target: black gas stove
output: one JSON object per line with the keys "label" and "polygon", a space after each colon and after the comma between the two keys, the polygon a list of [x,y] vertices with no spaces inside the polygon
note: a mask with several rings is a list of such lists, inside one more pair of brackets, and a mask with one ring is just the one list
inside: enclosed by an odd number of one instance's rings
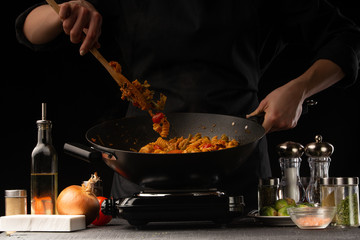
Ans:
{"label": "black gas stove", "polygon": [[187,221],[211,221],[222,224],[231,221],[233,218],[242,216],[244,211],[244,200],[243,196],[230,196],[223,192],[216,189],[182,190],[155,190],[151,189],[140,192],[131,197],[123,199],[109,199],[102,204],[102,211],[106,214],[124,218],[132,225],[137,226],[141,226],[151,222]]}

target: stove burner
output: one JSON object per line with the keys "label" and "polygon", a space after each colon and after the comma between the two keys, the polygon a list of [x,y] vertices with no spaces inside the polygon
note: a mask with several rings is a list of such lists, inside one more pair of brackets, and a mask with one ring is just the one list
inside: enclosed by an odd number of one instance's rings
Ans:
{"label": "stove burner", "polygon": [[120,200],[109,199],[107,202],[103,203],[102,210],[105,214],[112,213],[127,220],[132,225],[139,226],[144,225],[150,222],[187,221],[212,221],[216,223],[226,223],[230,221],[235,217],[243,216],[244,202],[243,196],[229,196],[224,192],[214,189],[206,190],[193,190],[189,191],[179,190],[145,190],[131,197]]}

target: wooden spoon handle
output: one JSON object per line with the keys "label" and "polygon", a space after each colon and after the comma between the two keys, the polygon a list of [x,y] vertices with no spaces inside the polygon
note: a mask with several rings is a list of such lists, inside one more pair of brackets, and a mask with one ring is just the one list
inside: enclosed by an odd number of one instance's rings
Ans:
{"label": "wooden spoon handle", "polygon": [[[94,47],[89,50],[92,54],[105,68],[110,74],[120,87],[124,87],[128,89],[132,94],[133,96],[131,100],[139,105],[140,105],[143,110],[148,109],[150,105],[149,104],[145,99],[144,95],[136,88],[134,86],[124,75],[120,73],[115,71],[109,63],[98,50]],[[60,6],[53,0],[46,0],[47,3],[53,8],[56,13],[59,13],[60,9]]]}
{"label": "wooden spoon handle", "polygon": [[56,13],[59,13],[60,7],[54,0],[46,0],[47,3],[54,9]]}

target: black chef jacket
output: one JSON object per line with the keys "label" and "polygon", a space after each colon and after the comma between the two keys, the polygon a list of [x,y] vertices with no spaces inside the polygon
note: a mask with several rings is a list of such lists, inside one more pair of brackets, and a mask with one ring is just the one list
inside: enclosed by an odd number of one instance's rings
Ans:
{"label": "black chef jacket", "polygon": [[[346,74],[346,79],[341,82],[347,86],[356,80],[358,70],[360,33],[358,27],[338,13],[338,11],[325,1],[307,0],[290,0],[278,1],[256,0],[232,1],[203,1],[199,0],[157,1],[123,0],[99,1],[93,0],[92,2],[103,15],[103,35],[110,34],[119,47],[114,55],[116,60],[122,64],[124,73],[130,79],[148,80],[154,90],[164,93],[168,97],[165,112],[208,112],[242,116],[253,111],[258,105],[257,93],[260,78],[271,62],[287,44],[300,43],[308,46],[314,53],[314,61],[318,59],[330,59],[339,65]],[[256,207],[256,186],[258,177],[269,177],[271,174],[265,138],[260,141],[258,148],[246,163],[234,175],[222,181],[222,188],[231,193],[245,194],[245,200],[250,208]],[[116,197],[128,196],[141,189],[115,173],[112,195]],[[127,115],[131,116],[145,114],[130,106]],[[20,41],[27,42],[18,31]]]}

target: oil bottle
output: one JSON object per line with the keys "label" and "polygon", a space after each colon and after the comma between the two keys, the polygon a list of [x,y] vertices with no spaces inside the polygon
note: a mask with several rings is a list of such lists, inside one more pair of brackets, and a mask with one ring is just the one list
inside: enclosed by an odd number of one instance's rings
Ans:
{"label": "oil bottle", "polygon": [[51,134],[52,126],[52,122],[46,119],[46,103],[42,103],[42,119],[37,121],[38,135],[37,144],[33,150],[31,156],[32,160],[31,169],[31,214],[56,214],[56,204],[55,206],[58,190],[58,163],[56,150],[52,144],[52,138]]}

